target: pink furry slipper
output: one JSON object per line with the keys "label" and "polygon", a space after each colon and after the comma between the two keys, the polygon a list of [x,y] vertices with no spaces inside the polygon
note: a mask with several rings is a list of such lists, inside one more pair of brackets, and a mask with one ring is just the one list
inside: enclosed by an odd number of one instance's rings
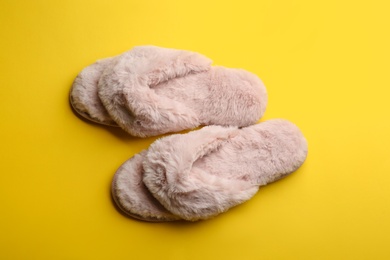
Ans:
{"label": "pink furry slipper", "polygon": [[72,106],[82,115],[93,120],[111,125],[117,124],[130,134],[141,137],[152,136],[194,128],[200,125],[224,125],[245,126],[253,124],[263,115],[267,102],[267,95],[264,85],[256,75],[243,70],[218,67],[211,67],[211,60],[202,55],[193,52],[149,46],[136,47],[129,51],[112,59],[106,66],[99,66],[95,64],[87,68],[79,75],[74,84],[71,93]]}
{"label": "pink furry slipper", "polygon": [[103,70],[110,66],[114,58],[106,58],[98,61],[82,70],[80,74],[76,78],[73,83],[70,93],[69,101],[72,107],[78,114],[87,119],[94,122],[107,125],[114,126],[118,126],[111,118],[107,112],[105,108],[101,102],[98,96],[97,87],[98,82],[102,74]]}
{"label": "pink furry slipper", "polygon": [[147,151],[143,151],[125,162],[117,171],[113,179],[111,192],[114,200],[119,209],[131,217],[142,220],[154,222],[179,220],[179,218],[169,212],[153,197],[145,186],[142,180],[143,173],[142,162]]}
{"label": "pink furry slipper", "polygon": [[266,122],[240,129],[234,127],[226,128],[219,126],[211,126],[185,134],[178,134],[169,136],[156,141],[150,147],[143,162],[144,175],[143,180],[146,186],[153,195],[163,206],[175,215],[187,220],[193,221],[210,218],[248,200],[258,191],[259,187],[275,181],[297,170],[305,160],[307,153],[307,142],[298,128],[293,124],[284,120],[270,120]]}

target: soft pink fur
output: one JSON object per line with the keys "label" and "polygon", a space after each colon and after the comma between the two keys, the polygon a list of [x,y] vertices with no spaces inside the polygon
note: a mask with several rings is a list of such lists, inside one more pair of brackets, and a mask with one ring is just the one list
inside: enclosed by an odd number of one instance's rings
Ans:
{"label": "soft pink fur", "polygon": [[100,123],[109,125],[116,126],[116,122],[111,119],[105,108],[101,102],[98,96],[97,87],[98,82],[102,74],[103,70],[110,66],[114,58],[106,58],[98,61],[82,70],[75,80],[74,80],[70,94],[70,102],[75,111],[84,117],[92,121]]}
{"label": "soft pink fur", "polygon": [[145,186],[142,180],[143,172],[142,164],[146,151],[143,151],[125,162],[117,171],[112,182],[112,195],[115,202],[122,211],[132,217],[147,221],[172,221],[180,218],[169,212],[153,197]]}
{"label": "soft pink fur", "polygon": [[113,120],[121,127],[130,134],[141,137],[152,136],[194,128],[200,125],[218,124],[223,125],[247,126],[256,122],[264,113],[267,102],[267,95],[264,85],[257,76],[243,70],[211,67],[211,60],[197,53],[186,51],[162,48],[153,46],[144,46],[134,48],[114,59],[113,64],[105,69],[98,83],[98,95],[104,106]]}
{"label": "soft pink fur", "polygon": [[187,134],[176,134],[158,140],[151,145],[143,162],[144,175],[143,180],[150,192],[172,213],[184,219],[193,221],[212,217],[225,211],[249,199],[258,191],[259,187],[277,180],[297,170],[304,161],[307,154],[307,143],[299,129],[293,124],[284,120],[271,120],[266,122],[241,129],[233,127],[210,126]]}

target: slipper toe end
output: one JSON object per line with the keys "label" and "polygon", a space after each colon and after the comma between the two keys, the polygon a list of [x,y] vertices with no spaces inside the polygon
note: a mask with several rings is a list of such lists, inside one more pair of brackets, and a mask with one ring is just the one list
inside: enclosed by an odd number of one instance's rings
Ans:
{"label": "slipper toe end", "polygon": [[124,163],[117,171],[114,177],[111,190],[114,201],[119,209],[124,213],[129,216],[140,220],[154,222],[158,222],[179,220],[179,218],[168,211],[151,195],[149,191],[143,183],[142,176],[143,171],[142,166],[143,157],[146,152],[136,155]]}
{"label": "slipper toe end", "polygon": [[111,59],[109,58],[97,62],[83,69],[76,78],[73,83],[71,89],[69,96],[71,106],[78,114],[87,119],[94,122],[107,125],[116,126],[116,124],[111,118],[107,112],[100,99],[98,95],[97,85],[103,70]]}

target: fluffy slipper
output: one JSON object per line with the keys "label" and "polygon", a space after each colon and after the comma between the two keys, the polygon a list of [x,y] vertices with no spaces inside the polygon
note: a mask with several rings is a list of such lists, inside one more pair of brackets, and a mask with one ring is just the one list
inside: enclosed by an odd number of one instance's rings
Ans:
{"label": "fluffy slipper", "polygon": [[298,128],[290,122],[283,120],[272,120],[241,129],[231,127],[211,126],[185,134],[177,134],[160,139],[152,144],[143,162],[144,175],[143,180],[148,189],[161,204],[172,213],[186,220],[193,221],[212,217],[248,200],[258,191],[259,187],[275,181],[291,173],[299,168],[307,156],[307,142]]}
{"label": "fluffy slipper", "polygon": [[154,222],[178,220],[180,217],[175,216],[169,212],[153,197],[145,186],[142,180],[143,171],[142,164],[146,151],[144,151],[127,160],[117,171],[112,182],[112,196],[119,209],[128,215],[134,218],[146,221],[150,221]]}
{"label": "fluffy slipper", "polygon": [[114,58],[106,58],[98,61],[82,70],[76,78],[73,83],[70,93],[70,103],[74,110],[76,112],[83,117],[91,121],[102,124],[113,126],[118,126],[111,118],[104,107],[100,100],[98,96],[97,87],[98,82],[102,74],[103,70],[110,66]]}
{"label": "fluffy slipper", "polygon": [[264,113],[267,102],[267,96],[265,88],[260,79],[253,74],[243,70],[218,67],[210,67],[211,60],[199,54],[193,52],[148,46],[134,48],[114,59],[113,64],[105,69],[98,83],[98,94],[104,106],[111,117],[119,126],[132,135],[141,137],[152,136],[194,128],[200,125],[248,126],[256,122]]}

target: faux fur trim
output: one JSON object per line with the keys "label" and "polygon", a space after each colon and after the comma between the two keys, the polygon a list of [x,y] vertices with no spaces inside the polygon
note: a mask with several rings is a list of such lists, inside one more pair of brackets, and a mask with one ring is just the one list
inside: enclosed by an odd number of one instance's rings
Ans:
{"label": "faux fur trim", "polygon": [[271,120],[266,122],[241,129],[216,126],[211,126],[182,135],[178,134],[169,136],[158,140],[151,145],[143,162],[144,174],[143,180],[146,186],[164,207],[174,214],[184,219],[193,221],[213,217],[251,198],[257,191],[260,186],[270,183],[288,175],[300,167],[307,155],[307,142],[298,128],[290,122],[283,120]]}
{"label": "faux fur trim", "polygon": [[114,60],[113,64],[105,69],[98,83],[98,93],[99,97],[110,116],[117,124],[130,134],[141,137],[152,136],[194,128],[200,125],[222,125],[247,126],[253,124],[263,115],[267,102],[267,95],[264,85],[258,77],[246,71],[237,69],[229,69],[221,67],[210,67],[211,60],[202,55],[193,52],[149,46],[141,46],[123,54]]}

